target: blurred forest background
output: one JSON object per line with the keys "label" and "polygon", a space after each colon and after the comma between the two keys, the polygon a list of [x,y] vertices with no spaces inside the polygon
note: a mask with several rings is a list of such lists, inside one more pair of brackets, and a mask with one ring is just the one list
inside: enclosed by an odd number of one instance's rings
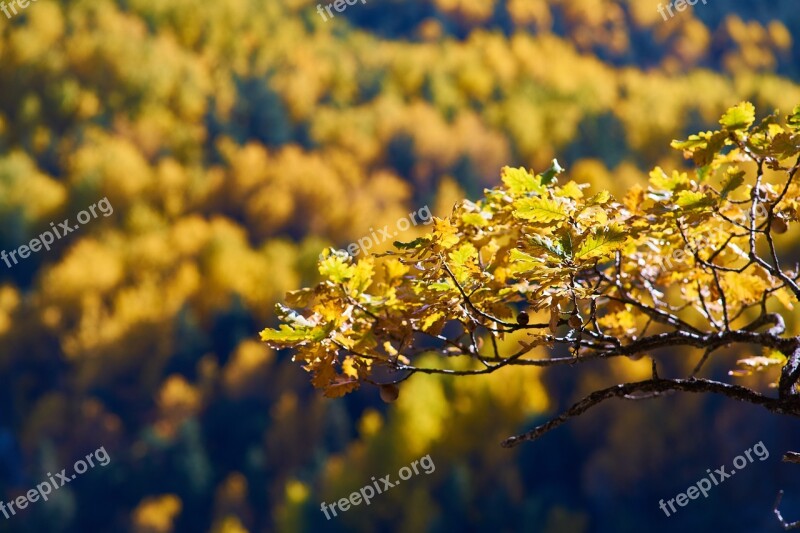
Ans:
{"label": "blurred forest background", "polygon": [[[655,0],[367,0],[324,23],[313,0],[38,0],[11,20],[0,17],[0,249],[11,250],[107,195],[114,210],[10,269],[0,262],[0,499],[8,501],[102,445],[112,460],[8,520],[0,517],[0,532],[101,532],[500,531],[507,532],[780,531],[771,510],[778,489],[787,489],[783,510],[789,520],[800,519],[800,466],[780,464],[782,451],[800,448],[798,422],[721,399],[675,396],[647,403],[611,403],[533,443],[513,450],[500,449],[499,440],[529,427],[592,389],[643,375],[646,363],[558,370],[508,369],[488,377],[457,379],[418,375],[405,384],[398,402],[387,407],[370,386],[342,400],[324,400],[288,353],[275,353],[256,340],[259,329],[274,324],[273,307],[286,291],[315,282],[317,256],[325,245],[341,247],[426,205],[442,217],[456,200],[498,183],[503,164],[544,170],[556,156],[573,179],[621,194],[656,165],[674,169],[687,165],[668,141],[713,126],[723,110],[747,98],[761,110],[789,111],[800,102],[800,11],[795,0],[710,0],[663,22]],[[762,439],[771,454],[668,519],[657,506]],[[437,467],[327,522],[320,508],[428,453]],[[712,375],[726,377],[732,354]],[[409,241],[426,228],[419,226],[401,237]],[[786,321],[797,332],[796,315]]]}

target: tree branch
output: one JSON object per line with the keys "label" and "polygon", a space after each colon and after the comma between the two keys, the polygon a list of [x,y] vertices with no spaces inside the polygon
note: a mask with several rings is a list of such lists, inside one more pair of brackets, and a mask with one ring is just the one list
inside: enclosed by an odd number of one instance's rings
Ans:
{"label": "tree branch", "polygon": [[594,392],[575,404],[559,416],[525,433],[505,439],[500,445],[507,448],[513,447],[523,442],[535,440],[574,417],[581,415],[586,411],[610,398],[625,397],[635,393],[661,393],[671,391],[678,391],[696,393],[711,393],[720,394],[741,401],[763,406],[768,410],[775,413],[800,416],[800,399],[794,398],[772,398],[743,387],[710,380],[698,379],[693,380],[675,379],[652,379],[644,381],[617,385]]}

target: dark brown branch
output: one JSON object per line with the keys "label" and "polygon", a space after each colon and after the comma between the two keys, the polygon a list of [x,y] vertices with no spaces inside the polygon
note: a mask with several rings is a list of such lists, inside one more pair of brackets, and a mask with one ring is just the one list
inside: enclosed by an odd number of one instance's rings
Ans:
{"label": "dark brown branch", "polygon": [[733,399],[762,406],[772,412],[800,416],[800,399],[792,398],[772,398],[743,387],[710,380],[657,379],[632,383],[621,384],[594,392],[575,404],[559,416],[525,433],[505,439],[500,445],[507,448],[513,447],[523,442],[537,439],[548,432],[610,398],[623,398],[632,394],[649,393],[661,393],[671,391],[677,391],[697,393],[710,393],[721,394]]}
{"label": "dark brown branch", "polygon": [[634,355],[656,349],[671,346],[692,346],[698,348],[715,348],[736,343],[749,343],[771,348],[784,352],[797,345],[797,341],[793,339],[787,339],[766,333],[758,333],[741,330],[735,330],[699,336],[680,331],[657,334],[637,340],[620,348],[605,353],[606,356],[619,355]]}
{"label": "dark brown branch", "polygon": [[779,384],[779,394],[781,398],[787,398],[793,394],[794,386],[800,377],[800,345],[796,344],[792,350],[785,354],[788,358],[787,362],[782,369]]}

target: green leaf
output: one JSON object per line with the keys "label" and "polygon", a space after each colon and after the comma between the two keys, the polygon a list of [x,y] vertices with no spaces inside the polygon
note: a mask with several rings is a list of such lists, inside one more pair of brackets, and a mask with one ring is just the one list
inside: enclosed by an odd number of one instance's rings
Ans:
{"label": "green leaf", "polygon": [[276,348],[293,347],[309,342],[317,342],[327,335],[324,328],[318,327],[314,328],[308,327],[300,327],[294,328],[286,324],[280,324],[279,329],[276,330],[268,328],[261,331],[260,336],[261,340]]}
{"label": "green leaf", "polygon": [[519,218],[530,221],[535,222],[547,223],[566,219],[568,215],[561,204],[553,200],[542,198],[524,198],[515,203],[516,210],[514,214]]}
{"label": "green leaf", "polygon": [[720,120],[720,124],[729,131],[740,131],[745,130],[751,126],[755,120],[755,108],[753,104],[749,102],[743,102],[727,110],[727,111]]}
{"label": "green leaf", "polygon": [[793,109],[792,114],[787,117],[787,123],[790,128],[791,129],[796,132],[800,132],[800,104]]}
{"label": "green leaf", "polygon": [[553,159],[550,168],[549,168],[541,174],[541,183],[544,185],[549,185],[555,180],[557,176],[564,172],[564,169],[561,167],[556,159]]}

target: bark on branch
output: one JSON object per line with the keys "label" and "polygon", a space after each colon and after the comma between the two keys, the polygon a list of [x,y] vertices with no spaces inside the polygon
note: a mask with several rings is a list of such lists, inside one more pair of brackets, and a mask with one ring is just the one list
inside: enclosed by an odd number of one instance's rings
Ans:
{"label": "bark on branch", "polygon": [[505,439],[500,445],[507,448],[516,446],[523,442],[535,440],[574,417],[578,416],[595,406],[611,398],[625,398],[634,394],[648,393],[652,395],[673,391],[721,394],[730,398],[762,406],[773,413],[800,416],[800,398],[796,397],[774,398],[766,396],[741,386],[703,379],[652,379],[643,381],[618,385],[594,392],[575,404],[559,416],[525,433]]}

